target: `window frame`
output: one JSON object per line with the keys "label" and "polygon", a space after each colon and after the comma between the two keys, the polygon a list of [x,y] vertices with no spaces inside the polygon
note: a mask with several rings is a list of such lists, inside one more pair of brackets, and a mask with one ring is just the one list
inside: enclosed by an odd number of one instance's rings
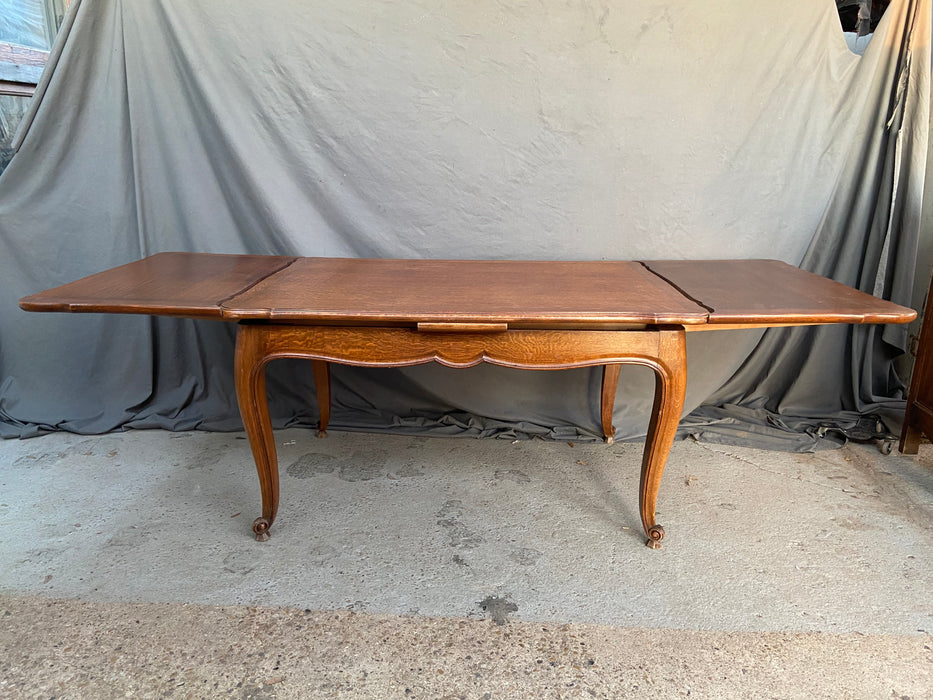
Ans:
{"label": "window frame", "polygon": [[34,93],[43,69],[49,58],[49,52],[8,42],[0,42],[0,94],[9,95],[31,97]]}
{"label": "window frame", "polygon": [[[34,93],[44,68],[49,59],[50,51],[6,41],[0,40],[0,95],[8,95],[24,97],[31,97]],[[49,37],[53,39],[59,29],[64,15],[73,0],[44,0],[45,18],[48,27]]]}

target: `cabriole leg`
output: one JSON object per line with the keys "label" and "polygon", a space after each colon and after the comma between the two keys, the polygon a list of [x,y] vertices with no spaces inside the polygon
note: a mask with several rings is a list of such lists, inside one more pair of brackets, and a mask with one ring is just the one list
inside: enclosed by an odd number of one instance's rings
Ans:
{"label": "cabriole leg", "polygon": [[235,358],[235,382],[239,408],[254,458],[260,483],[262,502],[262,516],[255,520],[252,527],[258,541],[269,540],[269,531],[276,516],[279,497],[279,480],[277,458],[266,393],[265,366],[267,362],[264,331],[262,327],[241,323],[238,328]]}
{"label": "cabriole leg", "polygon": [[665,464],[676,433],[683,408],[686,384],[686,358],[685,335],[683,329],[660,331],[658,361],[654,369],[656,378],[653,410],[648,429],[642,467],[639,494],[639,507],[644,530],[648,537],[647,546],[655,549],[660,548],[665,534],[663,527],[657,524],[655,518],[656,501]]}

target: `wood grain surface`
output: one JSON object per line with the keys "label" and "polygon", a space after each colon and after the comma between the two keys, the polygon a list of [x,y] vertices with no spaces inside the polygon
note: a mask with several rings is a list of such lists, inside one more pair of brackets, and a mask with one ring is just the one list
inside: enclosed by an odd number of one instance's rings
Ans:
{"label": "wood grain surface", "polygon": [[705,323],[707,312],[635,261],[476,261],[301,258],[287,268],[223,304],[225,318],[238,319],[352,324],[479,323],[506,323],[513,329],[525,323],[603,324],[610,323],[683,324]]}
{"label": "wood grain surface", "polygon": [[659,261],[470,261],[316,258],[186,253],[162,253],[21,299],[20,306],[27,311],[131,313],[231,320],[259,320],[307,324],[418,326],[425,330],[485,330],[569,328],[607,329],[641,325],[682,325],[690,331],[742,326],[792,325],[822,323],[905,323],[917,317],[911,310],[775,260]]}
{"label": "wood grain surface", "polygon": [[645,266],[706,308],[710,325],[731,324],[791,325],[821,323],[904,323],[914,319],[917,312],[776,260],[715,260],[711,261],[645,261]]}
{"label": "wood grain surface", "polygon": [[186,253],[161,253],[92,275],[68,284],[20,299],[20,307],[28,311],[48,311],[126,313],[220,319],[222,302],[287,266],[295,258],[282,256],[229,255]]}

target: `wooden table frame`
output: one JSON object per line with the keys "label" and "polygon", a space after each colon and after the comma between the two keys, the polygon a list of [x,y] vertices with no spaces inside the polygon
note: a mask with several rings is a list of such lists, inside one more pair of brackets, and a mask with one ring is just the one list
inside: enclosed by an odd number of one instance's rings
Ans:
{"label": "wooden table frame", "polygon": [[329,362],[370,367],[399,367],[435,362],[454,368],[468,368],[483,362],[518,369],[552,370],[596,366],[603,366],[600,408],[602,426],[607,442],[613,442],[613,407],[621,364],[643,365],[653,370],[656,378],[655,398],[643,456],[639,493],[639,511],[649,546],[659,547],[665,533],[655,519],[656,501],[666,458],[675,436],[684,403],[687,364],[685,334],[683,327],[661,327],[642,330],[513,330],[486,332],[430,332],[400,328],[365,328],[239,323],[235,357],[236,390],[241,414],[257,466],[262,494],[262,515],[252,524],[258,540],[266,539],[278,509],[279,489],[277,459],[265,388],[265,367],[272,359],[295,358],[312,360],[320,414],[319,434],[326,434],[329,419],[330,393]]}
{"label": "wooden table frame", "polygon": [[603,370],[599,415],[606,442],[614,441],[613,405],[622,364],[648,366],[655,374],[655,394],[641,468],[638,508],[649,546],[657,549],[666,534],[654,517],[663,469],[683,410],[687,373],[685,332],[833,323],[905,323],[916,317],[916,312],[776,261],[482,261],[374,260],[162,253],[21,299],[23,310],[147,314],[238,322],[234,376],[238,402],[262,489],[262,515],[252,523],[256,539],[267,540],[280,503],[278,465],[266,393],[265,367],[278,358],[303,358],[312,362],[320,414],[319,434],[326,434],[330,416],[330,363],[370,367],[400,367],[435,362],[456,369],[485,363],[521,369],[550,370],[601,366]]}

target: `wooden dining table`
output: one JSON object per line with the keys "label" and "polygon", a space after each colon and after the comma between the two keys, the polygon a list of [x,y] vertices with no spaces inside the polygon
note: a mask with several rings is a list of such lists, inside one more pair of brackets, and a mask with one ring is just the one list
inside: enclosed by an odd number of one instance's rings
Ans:
{"label": "wooden dining table", "polygon": [[654,517],[662,473],[681,417],[687,377],[686,332],[819,324],[906,323],[917,317],[911,310],[776,260],[563,261],[364,259],[166,252],[157,254],[19,300],[26,311],[143,314],[236,322],[235,381],[239,407],[259,477],[263,509],[252,525],[257,540],[268,539],[279,505],[278,464],[266,393],[265,366],[278,357],[311,360],[320,414],[319,434],[326,434],[330,413],[330,363],[370,367],[397,367],[436,362],[456,369],[484,363],[540,371],[600,366],[602,381],[599,415],[606,442],[613,442],[613,406],[621,365],[648,366],[655,375],[655,394],[642,461],[639,491],[639,511],[649,547],[659,547],[666,534]]}

